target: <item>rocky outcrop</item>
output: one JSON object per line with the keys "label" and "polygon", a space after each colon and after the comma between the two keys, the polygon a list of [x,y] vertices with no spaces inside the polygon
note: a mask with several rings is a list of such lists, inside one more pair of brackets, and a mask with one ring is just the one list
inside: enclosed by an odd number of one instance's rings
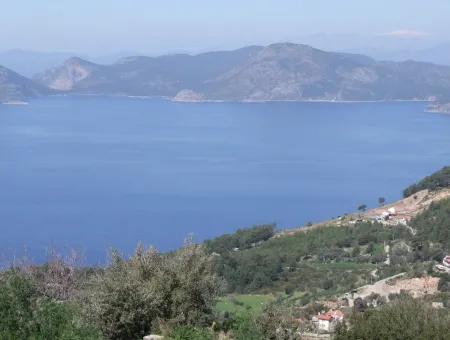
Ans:
{"label": "rocky outcrop", "polygon": [[52,89],[63,91],[69,91],[78,87],[78,85],[89,78],[93,72],[101,68],[102,67],[79,58],[74,57],[67,60],[64,64],[59,67],[51,69],[43,73],[36,76],[35,80],[44,85]]}
{"label": "rocky outcrop", "polygon": [[163,336],[159,335],[148,335],[143,337],[143,340],[163,340],[164,338]]}
{"label": "rocky outcrop", "polygon": [[184,102],[200,102],[204,100],[205,99],[204,95],[188,89],[184,89],[177,93],[177,94],[173,99],[173,101]]}

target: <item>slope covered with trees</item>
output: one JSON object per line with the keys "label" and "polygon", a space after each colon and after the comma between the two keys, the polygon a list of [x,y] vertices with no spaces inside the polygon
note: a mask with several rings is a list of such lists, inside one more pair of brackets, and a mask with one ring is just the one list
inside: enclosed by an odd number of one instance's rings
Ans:
{"label": "slope covered with trees", "polygon": [[450,187],[450,167],[447,166],[429,176],[428,176],[416,183],[410,186],[404,190],[404,197],[411,196],[419,191],[427,189],[431,191]]}

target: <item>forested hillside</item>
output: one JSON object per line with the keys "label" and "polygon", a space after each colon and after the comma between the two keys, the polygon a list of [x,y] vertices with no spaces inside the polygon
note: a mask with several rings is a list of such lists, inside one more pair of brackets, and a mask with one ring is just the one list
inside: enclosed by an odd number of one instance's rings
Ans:
{"label": "forested hillside", "polygon": [[417,183],[410,186],[404,190],[404,197],[410,196],[422,190],[427,189],[431,191],[450,187],[450,167],[445,167],[431,175],[426,177]]}
{"label": "forested hillside", "polygon": [[[323,291],[349,290],[352,286],[364,284],[368,278],[369,272],[386,259],[383,248],[384,242],[390,242],[397,239],[406,239],[410,237],[406,228],[399,228],[395,230],[388,230],[380,224],[364,223],[359,223],[353,226],[346,226],[339,228],[332,226],[313,229],[307,232],[298,232],[293,235],[277,237],[271,239],[258,246],[249,249],[235,250],[228,250],[217,246],[218,240],[207,242],[209,250],[221,254],[217,258],[219,273],[227,280],[229,292],[255,292],[261,290],[273,290],[284,291],[303,290],[308,292]],[[341,276],[342,269],[351,273],[347,276]],[[259,229],[253,227],[252,232]]]}

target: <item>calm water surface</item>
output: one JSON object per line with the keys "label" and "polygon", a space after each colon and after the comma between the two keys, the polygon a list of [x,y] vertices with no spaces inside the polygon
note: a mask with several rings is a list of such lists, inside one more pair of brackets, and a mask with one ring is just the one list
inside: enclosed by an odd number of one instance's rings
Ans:
{"label": "calm water surface", "polygon": [[450,116],[424,113],[424,103],[224,103],[208,103],[194,104],[128,98],[80,97],[52,97],[33,101],[27,106],[0,106],[0,247],[3,260],[26,253],[33,259],[41,261],[48,246],[63,250],[74,247],[83,251],[89,263],[102,263],[110,246],[129,254],[138,241],[166,250],[180,246],[187,235],[193,232],[195,240],[201,240],[255,224],[276,222],[280,228],[291,227],[353,211],[360,204],[375,205],[380,195],[389,200],[398,199],[406,186],[450,162]]}

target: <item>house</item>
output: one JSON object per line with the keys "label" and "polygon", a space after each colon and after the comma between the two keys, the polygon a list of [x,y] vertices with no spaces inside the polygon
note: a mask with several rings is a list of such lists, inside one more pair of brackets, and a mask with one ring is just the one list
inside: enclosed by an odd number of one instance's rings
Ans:
{"label": "house", "polygon": [[448,255],[444,257],[442,261],[442,265],[439,264],[435,266],[436,270],[440,272],[443,272],[450,273],[450,255]]}
{"label": "house", "polygon": [[332,309],[325,313],[323,313],[318,315],[318,327],[319,331],[328,332],[334,332],[336,325],[344,319],[344,314],[339,310],[332,310]]}
{"label": "house", "polygon": [[445,267],[450,268],[450,256],[448,255],[449,256],[445,256],[442,262],[442,263]]}

